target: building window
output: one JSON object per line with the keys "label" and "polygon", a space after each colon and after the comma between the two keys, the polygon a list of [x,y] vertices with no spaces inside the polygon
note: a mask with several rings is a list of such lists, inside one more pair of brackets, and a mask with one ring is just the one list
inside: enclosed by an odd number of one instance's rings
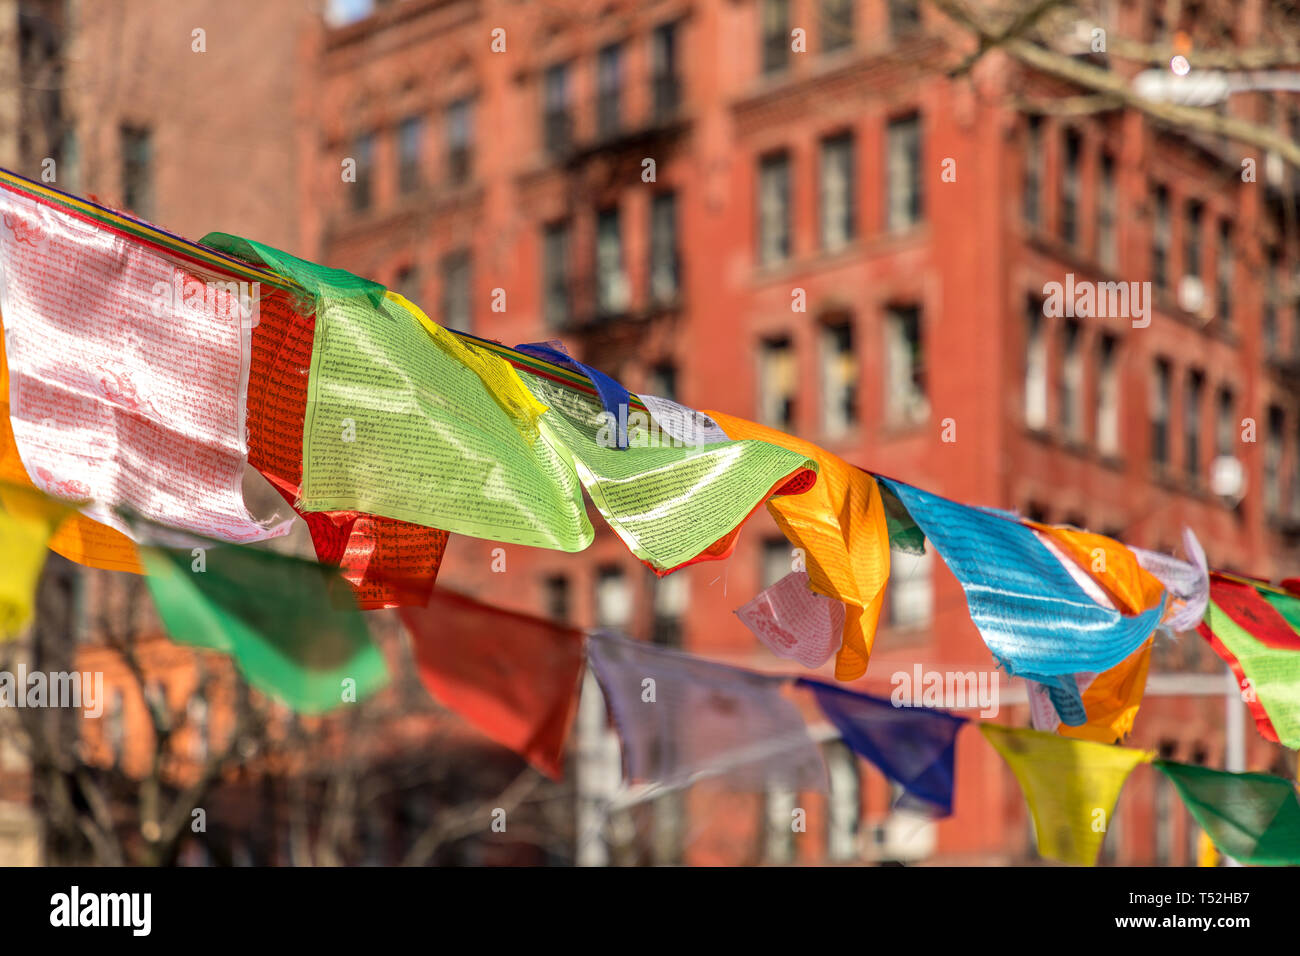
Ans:
{"label": "building window", "polygon": [[1120,386],[1117,337],[1107,334],[1100,336],[1098,347],[1096,437],[1098,452],[1108,458],[1116,458],[1120,452]]}
{"label": "building window", "polygon": [[1281,498],[1281,478],[1284,443],[1285,414],[1282,408],[1273,405],[1268,408],[1268,430],[1264,460],[1264,501],[1266,513],[1272,517],[1280,512]]}
{"label": "building window", "polygon": [[549,224],[544,228],[542,241],[543,251],[543,309],[545,322],[552,327],[561,326],[569,320],[570,314],[569,257],[570,224],[566,221]]}
{"label": "building window", "polygon": [[1221,457],[1233,457],[1236,433],[1236,424],[1234,414],[1234,396],[1232,390],[1226,386],[1219,389],[1216,404],[1216,454]]}
{"label": "building window", "polygon": [[1270,247],[1266,255],[1266,284],[1262,315],[1262,331],[1265,356],[1271,357],[1277,354],[1279,342],[1279,327],[1278,316],[1279,306],[1282,299],[1279,278],[1281,272],[1280,253],[1277,247]]}
{"label": "building window", "polygon": [[1059,230],[1062,240],[1072,245],[1078,242],[1080,184],[1080,171],[1082,156],[1082,140],[1077,130],[1065,129],[1063,141],[1063,166]]}
{"label": "building window", "polygon": [[650,394],[674,401],[678,401],[678,372],[676,366],[669,361],[663,361],[655,364],[650,370],[649,376],[650,386]]}
{"label": "building window", "polygon": [[1116,270],[1118,263],[1117,234],[1116,228],[1117,218],[1117,202],[1114,158],[1109,154],[1103,154],[1100,167],[1099,201],[1097,223],[1097,254],[1100,264],[1107,270]]}
{"label": "building window", "polygon": [[597,134],[603,138],[612,136],[619,131],[623,78],[623,60],[621,44],[612,44],[600,49],[597,59]]}
{"label": "building window", "polygon": [[123,126],[120,131],[122,159],[123,200],[128,209],[143,220],[154,217],[154,184],[152,135],[150,130],[141,127]]}
{"label": "building window", "polygon": [[403,194],[417,191],[422,184],[421,167],[421,158],[424,134],[424,120],[420,117],[407,117],[398,126],[398,181],[399,189]]}
{"label": "building window", "polygon": [[858,839],[861,811],[861,779],[856,755],[842,741],[836,740],[824,744],[824,759],[828,770],[830,791],[828,802],[826,850],[827,858],[835,863],[858,858]]}
{"label": "building window", "polygon": [[1171,366],[1167,359],[1159,358],[1155,360],[1152,384],[1151,433],[1151,460],[1158,469],[1162,469],[1169,464],[1169,433],[1171,398]]}
{"label": "building window", "polygon": [[762,547],[761,588],[765,589],[775,584],[792,572],[793,565],[791,545],[784,537],[771,537],[764,539]]}
{"label": "building window", "polygon": [[1184,409],[1184,469],[1188,482],[1194,487],[1200,484],[1202,471],[1201,450],[1202,405],[1204,394],[1205,379],[1204,373],[1198,370],[1190,370],[1187,376]]}
{"label": "building window", "polygon": [[760,419],[763,424],[786,431],[792,430],[795,415],[796,369],[794,352],[790,339],[785,336],[762,340],[759,350],[759,399]]}
{"label": "building window", "polygon": [[546,150],[553,156],[565,152],[569,147],[571,139],[571,122],[569,96],[569,69],[567,64],[556,64],[546,69],[543,82],[543,110],[544,142]]}
{"label": "building window", "polygon": [[1082,332],[1080,324],[1074,320],[1066,320],[1062,330],[1061,375],[1059,381],[1058,399],[1061,430],[1065,437],[1072,442],[1078,442],[1082,436],[1082,395],[1084,370],[1083,363]]}
{"label": "building window", "polygon": [[656,119],[663,120],[674,115],[680,105],[681,91],[677,45],[678,28],[676,23],[665,23],[654,29],[651,40],[653,107]]}
{"label": "building window", "polygon": [[677,300],[680,286],[676,194],[671,191],[654,194],[651,205],[651,231],[649,281],[650,300],[656,305],[671,304]]}
{"label": "building window", "polygon": [[597,568],[595,618],[597,626],[625,631],[632,618],[631,596],[625,574],[619,566],[608,565]]}
{"label": "building window", "polygon": [[1024,382],[1024,413],[1026,427],[1032,430],[1041,431],[1047,427],[1048,413],[1048,355],[1046,323],[1040,302],[1034,295],[1027,298]]}
{"label": "building window", "polygon": [[1041,201],[1043,170],[1043,122],[1040,116],[1029,116],[1026,121],[1022,203],[1023,218],[1028,225],[1041,226]]}
{"label": "building window", "polygon": [[858,377],[857,360],[853,345],[853,331],[851,321],[845,320],[825,324],[821,330],[821,342],[823,431],[827,436],[838,437],[849,432],[857,423],[857,387]]}
{"label": "building window", "polygon": [[821,146],[821,205],[820,212],[822,248],[828,251],[836,251],[843,248],[854,236],[853,138],[850,132],[823,139]]}
{"label": "building window", "polygon": [[762,157],[759,162],[758,233],[760,264],[765,266],[783,261],[790,255],[790,161],[787,153],[779,152]]}
{"label": "building window", "polygon": [[792,863],[795,857],[794,848],[793,812],[796,808],[797,794],[792,790],[781,787],[771,787],[766,791],[764,804],[765,822],[763,848],[764,863],[775,865],[784,865]]}
{"label": "building window", "polygon": [[394,279],[393,290],[412,303],[418,304],[421,297],[420,273],[417,267],[413,265],[401,268]]}
{"label": "building window", "polygon": [[570,586],[568,577],[564,573],[546,576],[543,581],[543,598],[547,617],[554,621],[564,623],[569,622],[571,613],[570,600]]}
{"label": "building window", "polygon": [[623,256],[620,212],[616,206],[598,211],[596,222],[596,255],[595,268],[596,276],[597,310],[599,314],[606,316],[625,313],[628,305],[628,290]]}
{"label": "building window", "polygon": [[886,358],[887,366],[885,402],[889,421],[896,425],[914,424],[924,421],[929,413],[925,387],[924,343],[922,334],[920,309],[916,306],[895,306],[888,310],[886,318]]}
{"label": "building window", "polygon": [[820,36],[822,52],[829,53],[852,46],[854,38],[853,10],[854,0],[820,0]]}
{"label": "building window", "polygon": [[916,31],[921,26],[921,16],[919,0],[888,0],[888,23],[890,35],[894,37],[901,37]]}
{"label": "building window", "polygon": [[789,0],[760,0],[761,12],[761,64],[763,75],[770,75],[787,69],[791,52],[791,31],[789,25]]}
{"label": "building window", "polygon": [[358,211],[368,209],[372,202],[372,176],[374,153],[374,136],[370,133],[362,133],[353,142],[352,154],[355,164],[355,182],[349,183],[352,209]]}
{"label": "building window", "polygon": [[655,644],[666,647],[679,648],[683,646],[683,623],[689,604],[689,578],[681,574],[675,574],[653,579],[653,628],[652,639]]}
{"label": "building window", "polygon": [[1152,270],[1153,282],[1158,289],[1167,290],[1169,286],[1170,213],[1168,190],[1163,186],[1157,186],[1154,192],[1154,203],[1152,245]]}
{"label": "building window", "polygon": [[1219,224],[1218,236],[1217,289],[1216,295],[1219,319],[1225,327],[1232,324],[1232,288],[1235,266],[1232,245],[1233,240],[1232,224],[1224,218]]}
{"label": "building window", "polygon": [[448,176],[451,183],[455,185],[464,184],[470,177],[472,168],[473,148],[473,108],[471,99],[460,99],[450,104],[447,109],[446,120],[446,133]]}
{"label": "building window", "polygon": [[1199,281],[1201,276],[1201,237],[1203,213],[1203,204],[1196,200],[1189,200],[1185,206],[1186,213],[1184,243],[1184,256],[1183,271],[1185,276]]}
{"label": "building window", "polygon": [[442,261],[441,268],[442,290],[442,314],[444,327],[465,332],[471,331],[472,326],[471,259],[469,251],[462,250],[447,255]]}
{"label": "building window", "polygon": [[890,121],[887,132],[887,227],[889,231],[903,231],[919,223],[922,215],[921,158],[921,129],[919,116],[915,114]]}
{"label": "building window", "polygon": [[918,629],[926,627],[931,623],[933,611],[933,551],[917,554],[893,549],[890,556],[890,584],[887,590],[889,625],[899,629]]}

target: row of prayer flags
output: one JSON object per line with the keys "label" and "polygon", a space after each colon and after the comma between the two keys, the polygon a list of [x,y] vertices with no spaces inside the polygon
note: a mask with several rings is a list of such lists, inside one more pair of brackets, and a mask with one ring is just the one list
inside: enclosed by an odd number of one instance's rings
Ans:
{"label": "row of prayer flags", "polygon": [[[387,683],[387,668],[342,579],[327,567],[263,550],[218,544],[208,548],[141,547],[149,587],[167,631],[181,643],[230,655],[253,686],[303,712],[316,713],[367,695]],[[826,770],[799,711],[786,694],[790,678],[763,675],[601,632],[586,637],[586,656],[597,676],[622,744],[627,780],[680,786],[711,777],[741,788],[826,789]],[[584,635],[574,628],[503,610],[439,589],[425,608],[402,608],[421,679],[434,698],[553,778],[562,776],[564,746],[576,712],[584,657]],[[1079,865],[1094,864],[1128,773],[1154,756],[1148,752],[981,722],[980,731],[1008,764],[1026,796],[1042,856]],[[795,683],[808,690],[846,745],[901,787],[908,802],[941,816],[953,812],[956,736],[966,718],[933,708],[898,708],[888,701],[804,677]],[[1237,774],[1156,761],[1219,851],[1248,864],[1300,864],[1300,810],[1293,783],[1264,774]],[[36,576],[45,541],[68,509],[35,491],[6,485],[0,489],[0,533],[23,572],[4,576],[4,584]],[[30,610],[29,592],[0,589],[0,622],[8,628]]]}
{"label": "row of prayer flags", "polygon": [[[433,590],[449,531],[574,552],[592,541],[582,489],[635,556],[659,573],[730,554],[744,520],[764,503],[807,564],[738,612],[773,650],[815,667],[836,655],[836,678],[854,680],[867,668],[889,572],[890,547],[917,552],[928,538],[963,585],[973,619],[999,663],[1034,683],[1035,723],[1056,726],[1076,755],[1127,734],[1142,693],[1156,626],[1200,629],[1242,680],[1262,734],[1300,747],[1300,599],[1285,591],[1208,572],[1199,543],[1184,541],[1190,562],[1125,547],[1106,537],[967,506],[857,468],[812,444],[741,419],[638,396],[550,342],[510,348],[443,330],[414,304],[370,281],[238,237],[212,233],[200,245],[7,173],[0,175],[0,306],[5,322],[0,350],[0,542],[13,557],[0,581],[0,637],[25,626],[44,547],[92,566],[145,573],[164,623],[178,641],[228,653],[255,686],[308,713],[382,687],[388,670],[356,609],[403,606],[425,685],[493,737],[555,775],[572,713],[581,642],[571,629],[514,621],[497,654],[513,663],[482,670],[482,648],[457,646],[440,625],[487,626],[493,610]],[[717,754],[774,747],[793,786],[825,775],[793,724],[781,682],[689,658],[672,659],[602,636],[588,646],[620,727],[633,776],[714,773]],[[867,696],[809,681],[809,688],[845,738],[920,801],[950,811],[952,742],[959,719],[916,714],[903,721]],[[284,534],[288,524],[250,515],[239,486],[247,465],[264,475],[309,526],[319,564],[236,546],[185,550],[135,543],[127,516],[206,538],[241,544]],[[695,742],[660,710],[631,707],[629,673],[652,667],[669,701],[700,715]],[[1087,838],[1055,831],[1054,853],[1085,855]],[[633,730],[648,713],[664,722],[648,737]],[[1035,747],[999,743],[1011,763]]]}

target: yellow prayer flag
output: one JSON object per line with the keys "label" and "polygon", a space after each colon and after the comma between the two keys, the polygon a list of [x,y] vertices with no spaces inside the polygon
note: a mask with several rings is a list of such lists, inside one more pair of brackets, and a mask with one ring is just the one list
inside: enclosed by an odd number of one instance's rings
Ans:
{"label": "yellow prayer flag", "polygon": [[1082,694],[1082,702],[1088,719],[1086,724],[1074,727],[1063,724],[1057,730],[1063,736],[1102,743],[1113,743],[1127,735],[1131,730],[1143,697],[1154,641],[1149,638],[1144,644],[1118,665],[1098,675]]}
{"label": "yellow prayer flag", "polygon": [[1199,830],[1197,841],[1197,867],[1216,867],[1218,863],[1218,851],[1209,835],[1203,830]]}
{"label": "yellow prayer flag", "polygon": [[5,483],[0,489],[0,578],[0,641],[12,640],[31,619],[38,580],[45,561],[48,540],[67,509],[37,491]]}
{"label": "yellow prayer flag", "polygon": [[774,444],[816,461],[819,467],[816,484],[803,494],[770,498],[767,508],[790,542],[805,551],[807,571],[813,591],[845,602],[846,614],[842,644],[837,656],[835,678],[852,681],[865,673],[881,609],[890,565],[888,530],[879,488],[873,476],[813,444],[759,424],[713,411],[706,411],[732,440],[753,439]]}
{"label": "yellow prayer flag", "polygon": [[537,421],[548,407],[535,397],[510,363],[483,349],[476,348],[445,329],[432,320],[416,305],[397,293],[387,291],[386,296],[399,304],[413,315],[439,348],[474,372],[504,411],[510,415],[525,438],[531,441],[536,438],[538,431]]}
{"label": "yellow prayer flag", "polygon": [[981,722],[980,731],[1005,760],[1019,782],[1035,823],[1039,854],[1043,857],[1089,867],[1095,863],[1124,783],[1133,768],[1154,758],[1153,752],[1073,740],[1048,733]]}

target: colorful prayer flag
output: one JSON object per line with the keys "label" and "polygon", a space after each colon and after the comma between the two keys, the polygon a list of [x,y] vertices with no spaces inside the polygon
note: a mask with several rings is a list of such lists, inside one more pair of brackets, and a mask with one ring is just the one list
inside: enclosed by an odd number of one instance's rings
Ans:
{"label": "colorful prayer flag", "polygon": [[31,621],[40,575],[46,560],[48,542],[55,529],[64,518],[68,509],[34,489],[0,482],[0,642],[12,639]]}
{"label": "colorful prayer flag", "polygon": [[544,440],[567,458],[603,517],[637,558],[662,575],[696,560],[724,557],[730,552],[740,528],[757,507],[772,496],[800,491],[815,478],[816,465],[805,456],[765,442],[744,440],[689,447],[653,429],[651,417],[637,410],[628,416],[628,449],[617,449],[617,425],[594,398],[537,374],[522,372],[522,377],[537,399],[549,409],[539,422]]}
{"label": "colorful prayer flag", "polygon": [[406,299],[344,271],[324,268],[255,242],[211,233],[203,241],[269,267],[307,289],[315,303],[315,323],[303,434],[301,490],[297,506],[302,512],[358,512],[504,542],[569,551],[583,550],[593,539],[577,477],[563,457],[537,435],[543,409],[507,363],[439,327]]}
{"label": "colorful prayer flag", "polygon": [[880,478],[881,483],[893,489],[964,588],[971,616],[989,648],[1010,673],[1053,684],[1052,678],[1083,672],[1102,672],[1120,663],[1145,642],[1160,621],[1163,608],[1156,607],[1131,617],[1091,599],[1060,562],[1021,521],[990,510],[965,506],[901,482]]}
{"label": "colorful prayer flag", "polygon": [[808,575],[804,572],[793,572],[760,593],[735,612],[748,629],[777,656],[796,660],[804,666],[815,670],[829,660],[839,646],[845,618],[845,608],[842,602],[810,590]]}
{"label": "colorful prayer flag", "polygon": [[1082,702],[1087,721],[1080,725],[1064,725],[1058,731],[1064,736],[1104,743],[1113,743],[1122,739],[1130,733],[1143,698],[1154,642],[1152,637],[1121,663],[1088,681],[1082,692]]}
{"label": "colorful prayer flag", "polygon": [[617,422],[616,447],[623,449],[628,447],[627,426],[631,403],[631,396],[627,389],[614,379],[594,367],[579,362],[572,358],[560,340],[551,340],[544,343],[517,344],[516,351],[531,355],[581,373],[590,381],[602,407]]}
{"label": "colorful prayer flag", "polygon": [[889,535],[883,503],[874,477],[809,442],[736,417],[711,411],[706,412],[733,438],[757,440],[780,446],[817,463],[818,483],[801,495],[776,498],[767,504],[770,513],[791,543],[805,552],[806,566],[813,590],[845,603],[846,619],[835,671],[838,680],[855,680],[865,673],[884,599],[884,589],[890,572]]}
{"label": "colorful prayer flag", "polygon": [[1300,808],[1294,783],[1281,778],[1261,773],[1232,773],[1203,767],[1158,760],[1153,765],[1172,781],[1188,810],[1222,853],[1246,864],[1263,865],[1300,865]]}
{"label": "colorful prayer flag", "polygon": [[178,643],[229,654],[253,687],[306,714],[320,713],[363,698],[388,682],[386,660],[373,642],[348,586],[334,569],[261,549],[217,546],[191,549],[141,548],[148,585],[167,633]]}
{"label": "colorful prayer flag", "polygon": [[0,286],[0,310],[4,314],[11,422],[15,444],[29,480],[52,497],[75,503],[88,516],[125,532],[116,511],[129,509],[163,525],[223,540],[252,541],[287,532],[287,524],[266,527],[248,514],[240,486],[246,462],[243,396],[249,370],[249,339],[256,293],[181,255],[113,228],[49,192],[0,180],[0,250],[6,279]]}
{"label": "colorful prayer flag", "polygon": [[838,729],[845,744],[879,768],[883,774],[903,788],[909,796],[946,816],[952,813],[956,735],[967,719],[943,710],[920,707],[897,707],[890,701],[802,677],[798,683],[812,690],[826,718]]}
{"label": "colorful prayer flag", "polygon": [[424,606],[430,598],[448,538],[446,531],[399,520],[351,511],[306,512],[294,507],[301,487],[303,428],[308,398],[308,385],[315,326],[313,305],[283,289],[272,287],[263,289],[259,324],[254,328],[248,398],[249,464],[258,470],[306,523],[319,561],[341,567],[344,578],[354,587],[359,608],[372,609],[403,605]]}
{"label": "colorful prayer flag", "polygon": [[[134,543],[124,534],[75,511],[69,511],[48,543],[49,548],[69,560],[92,567],[143,574]],[[0,321],[0,481],[35,490],[35,486],[28,475],[15,445],[9,411],[9,378],[4,346],[4,327]]]}
{"label": "colorful prayer flag", "polygon": [[1136,548],[1131,548],[1141,565],[1159,579],[1171,596],[1171,602],[1163,623],[1174,631],[1191,630],[1199,624],[1205,612],[1209,597],[1209,571],[1205,553],[1196,536],[1190,528],[1183,528],[1183,542],[1189,561],[1182,561],[1162,553]]}
{"label": "colorful prayer flag", "polygon": [[405,607],[399,612],[412,638],[420,678],[433,697],[496,742],[520,754],[536,768],[556,780],[562,776],[564,744],[575,715],[584,660],[582,632],[543,619],[495,608],[439,588],[425,608]]}
{"label": "colorful prayer flag", "polygon": [[647,644],[597,632],[589,636],[588,657],[605,697],[622,745],[625,776],[631,781],[678,785],[717,776],[736,789],[765,790],[769,788],[826,791],[826,768],[796,706],[781,694],[783,679],[773,678]]}
{"label": "colorful prayer flag", "polygon": [[1012,728],[985,722],[978,729],[1005,760],[1019,782],[1035,824],[1039,853],[1043,857],[1084,866],[1093,866],[1114,815],[1114,809],[1124,783],[1134,767],[1155,757],[1151,752],[1070,739],[1023,728]]}
{"label": "colorful prayer flag", "polygon": [[[1293,749],[1300,748],[1300,637],[1271,601],[1265,599],[1253,585],[1216,575],[1211,579],[1211,599],[1199,631],[1232,668],[1243,688],[1243,698],[1251,709],[1261,734],[1268,739],[1270,730],[1282,744]],[[1286,595],[1279,595],[1279,603],[1290,608]]]}

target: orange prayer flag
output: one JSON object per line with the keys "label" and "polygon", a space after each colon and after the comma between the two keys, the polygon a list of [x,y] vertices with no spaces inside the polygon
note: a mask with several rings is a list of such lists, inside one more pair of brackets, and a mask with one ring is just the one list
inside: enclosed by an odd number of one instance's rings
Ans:
{"label": "orange prayer flag", "polygon": [[731,439],[755,439],[778,445],[819,463],[817,484],[799,495],[771,498],[767,508],[787,538],[805,551],[807,571],[813,591],[844,601],[847,610],[842,644],[836,659],[835,678],[852,681],[865,673],[881,609],[890,565],[888,530],[879,488],[873,476],[809,442],[752,422],[713,411],[706,411]]}
{"label": "orange prayer flag", "polygon": [[1058,732],[1064,736],[1103,743],[1113,743],[1125,737],[1131,730],[1144,693],[1154,639],[1148,639],[1141,647],[1118,665],[1098,675],[1084,691],[1081,697],[1088,722],[1079,726],[1059,725]]}
{"label": "orange prayer flag", "polygon": [[1158,579],[1139,564],[1136,555],[1121,543],[1107,536],[1067,527],[1028,522],[1036,530],[1047,535],[1077,564],[1095,580],[1111,599],[1120,611],[1128,615],[1137,615],[1158,606],[1163,598],[1165,589]]}

